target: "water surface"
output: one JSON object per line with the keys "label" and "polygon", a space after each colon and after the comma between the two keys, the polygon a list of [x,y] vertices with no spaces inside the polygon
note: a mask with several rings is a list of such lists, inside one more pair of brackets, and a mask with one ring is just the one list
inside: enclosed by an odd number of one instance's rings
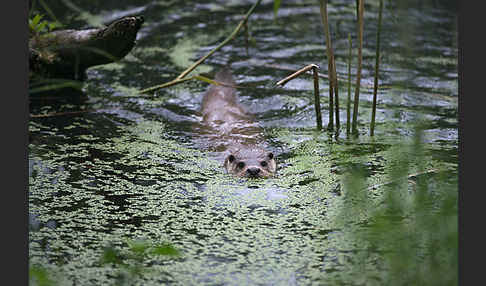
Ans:
{"label": "water surface", "polygon": [[[237,91],[241,102],[254,113],[278,162],[278,177],[262,181],[233,178],[224,173],[220,157],[192,127],[200,120],[199,107],[208,84],[195,81],[160,90],[148,96],[138,96],[135,91],[171,80],[197,59],[215,47],[231,32],[253,1],[144,1],[124,0],[74,4],[84,13],[52,4],[60,20],[77,28],[99,24],[129,14],[144,14],[145,21],[132,52],[119,62],[89,69],[81,98],[60,99],[31,97],[30,113],[36,115],[80,111],[87,112],[31,118],[29,124],[29,264],[42,266],[62,285],[110,285],[122,270],[119,266],[100,263],[104,248],[109,245],[121,251],[128,250],[128,240],[143,240],[155,244],[169,242],[182,253],[180,257],[149,256],[141,262],[145,271],[130,278],[128,285],[159,285],[163,283],[178,285],[381,285],[387,277],[382,252],[366,249],[356,232],[366,222],[371,209],[360,209],[352,215],[343,215],[346,193],[344,178],[354,168],[362,171],[374,202],[378,205],[384,200],[384,188],[375,187],[387,181],[394,163],[407,154],[406,144],[413,142],[416,121],[423,127],[424,162],[411,162],[409,174],[420,172],[419,165],[430,171],[430,183],[440,198],[446,190],[457,188],[457,164],[458,156],[456,11],[440,3],[409,3],[405,8],[386,0],[383,17],[380,86],[374,139],[368,136],[371,110],[378,1],[367,1],[359,116],[359,138],[349,137],[345,133],[347,87],[340,81],[340,111],[341,130],[339,134],[315,131],[312,76],[298,78],[283,87],[275,87],[274,83],[291,73],[287,68],[297,69],[311,63],[319,65],[321,74],[327,74],[325,44],[318,6],[314,1],[284,1],[274,22],[273,1],[263,1],[250,18],[251,44],[246,51],[244,37],[240,36],[216,53],[193,72],[209,76],[229,62],[237,83],[243,87]],[[356,43],[355,1],[330,1],[328,9],[339,78],[347,79],[348,33]],[[328,124],[328,81],[321,78],[321,104],[324,127]],[[353,85],[357,60],[353,59]]]}

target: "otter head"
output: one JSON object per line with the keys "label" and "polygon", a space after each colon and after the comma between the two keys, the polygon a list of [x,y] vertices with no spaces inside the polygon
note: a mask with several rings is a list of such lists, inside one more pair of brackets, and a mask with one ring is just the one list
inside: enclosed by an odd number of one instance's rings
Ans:
{"label": "otter head", "polygon": [[273,153],[257,148],[254,149],[250,148],[244,148],[230,153],[225,159],[224,166],[227,172],[240,177],[257,178],[265,178],[272,177],[276,171],[276,164]]}

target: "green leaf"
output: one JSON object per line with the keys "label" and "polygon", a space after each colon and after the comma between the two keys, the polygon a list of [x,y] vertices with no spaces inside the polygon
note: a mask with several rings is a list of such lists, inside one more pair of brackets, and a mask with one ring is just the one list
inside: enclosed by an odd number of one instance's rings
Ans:
{"label": "green leaf", "polygon": [[57,22],[50,22],[48,25],[48,30],[51,31],[55,29],[56,28],[62,27],[62,24],[56,21]]}
{"label": "green leaf", "polygon": [[101,263],[104,264],[112,263],[115,264],[121,264],[122,262],[120,252],[115,249],[111,247],[108,247],[104,249],[101,259]]}
{"label": "green leaf", "polygon": [[46,269],[40,266],[31,266],[29,270],[29,275],[30,279],[32,279],[38,283],[35,285],[46,286],[51,285],[55,285],[53,281],[49,278],[49,275]]}
{"label": "green leaf", "polygon": [[42,21],[37,27],[37,29],[36,27],[37,32],[42,32],[44,30],[48,23],[47,21]]}
{"label": "green leaf", "polygon": [[281,2],[280,0],[274,0],[274,18],[276,21],[278,11],[280,6]]}
{"label": "green leaf", "polygon": [[139,240],[141,241],[129,241],[128,244],[130,248],[131,251],[138,254],[143,254],[147,248],[148,249],[150,247],[149,243],[145,241]]}
{"label": "green leaf", "polygon": [[180,252],[170,244],[163,244],[154,247],[151,252],[156,255],[173,256],[179,256],[180,254]]}
{"label": "green leaf", "polygon": [[37,14],[32,20],[32,26],[35,27],[37,26],[41,19],[42,19],[43,15],[39,14]]}

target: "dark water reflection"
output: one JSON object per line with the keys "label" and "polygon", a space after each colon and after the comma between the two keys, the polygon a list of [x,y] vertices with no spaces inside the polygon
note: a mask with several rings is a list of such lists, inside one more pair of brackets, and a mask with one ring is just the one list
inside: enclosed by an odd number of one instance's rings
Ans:
{"label": "dark water reflection", "polygon": [[[314,132],[315,124],[311,76],[289,82],[284,88],[275,88],[274,83],[289,74],[289,70],[275,69],[275,65],[296,69],[311,63],[319,64],[322,74],[328,74],[318,5],[313,1],[283,2],[276,23],[273,17],[273,2],[265,0],[250,18],[250,33],[255,42],[246,53],[245,38],[239,37],[208,60],[196,71],[212,76],[215,70],[230,62],[236,81],[244,87],[238,90],[241,102],[251,110],[264,128],[266,138],[278,157],[280,169],[278,178],[253,182],[231,178],[223,173],[219,154],[209,152],[208,142],[196,134],[193,127],[200,119],[199,106],[207,84],[193,81],[157,92],[153,96],[134,97],[135,91],[171,80],[193,61],[211,50],[231,32],[253,1],[130,1],[74,1],[70,2],[86,13],[81,15],[61,2],[49,4],[60,21],[78,28],[111,20],[127,14],[144,14],[145,20],[134,50],[118,63],[89,69],[82,95],[64,98],[31,97],[30,111],[33,115],[59,113],[55,116],[31,118],[29,125],[29,263],[44,265],[62,277],[61,282],[100,285],[111,283],[117,269],[98,265],[102,248],[109,243],[126,248],[126,240],[141,238],[156,242],[168,241],[184,252],[184,257],[170,260],[151,257],[145,266],[152,270],[142,275],[143,285],[155,285],[162,279],[178,285],[304,285],[335,279],[349,285],[360,284],[353,267],[362,247],[337,221],[342,195],[341,175],[351,166],[362,168],[371,183],[382,180],[393,157],[393,146],[411,140],[416,119],[423,122],[428,162],[432,167],[445,166],[457,174],[457,52],[456,11],[448,1],[408,1],[405,8],[392,1],[385,1],[382,40],[381,85],[374,140],[367,135],[370,120],[378,1],[367,1],[363,69],[359,121],[360,139],[349,139],[345,133],[347,90],[343,81],[340,88],[342,132],[337,137]],[[329,14],[339,78],[347,79],[348,32],[356,41],[355,1],[330,1]],[[368,271],[381,278],[380,252],[370,254]],[[328,121],[327,80],[321,80],[323,124]],[[352,71],[356,72],[355,58]]]}

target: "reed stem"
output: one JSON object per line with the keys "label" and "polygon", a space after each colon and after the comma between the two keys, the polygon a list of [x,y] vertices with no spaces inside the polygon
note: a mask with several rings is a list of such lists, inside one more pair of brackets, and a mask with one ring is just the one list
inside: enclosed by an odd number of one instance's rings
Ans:
{"label": "reed stem", "polygon": [[[255,66],[262,67],[270,68],[279,70],[288,71],[293,71],[296,70],[290,67],[292,66],[288,66],[276,64],[266,63],[268,64],[263,63],[265,64],[254,64]],[[371,89],[373,88],[373,84],[367,84],[366,82],[362,82],[361,85],[362,88]],[[320,78],[328,80],[329,76],[327,74],[317,73]],[[344,84],[348,83],[347,82],[347,76],[346,77],[336,78]],[[392,87],[388,85],[381,85],[382,90],[386,88],[390,88]],[[436,97],[441,96],[438,94],[434,94],[432,95]],[[350,87],[354,87],[354,83],[352,82]],[[309,76],[312,76],[312,73],[308,73]],[[447,97],[443,97],[443,99],[447,100]]]}
{"label": "reed stem", "polygon": [[234,39],[239,32],[246,24],[249,17],[253,12],[256,7],[263,0],[257,0],[253,6],[248,10],[244,17],[230,35],[222,42],[218,46],[212,50],[189,67],[173,80],[167,83],[162,84],[141,90],[139,93],[145,93],[153,91],[169,86],[180,83],[182,79],[195,69],[196,67],[202,63],[209,57],[224,46],[229,42]]}
{"label": "reed stem", "polygon": [[[329,86],[329,119],[328,130],[333,130],[334,126],[334,116],[333,112],[334,104],[333,94],[335,89],[335,83],[338,82],[334,80],[333,65],[333,54],[329,28],[327,10],[327,0],[320,0],[320,13],[326,39],[326,50],[328,62]],[[338,118],[337,120],[337,126],[338,124]]]}
{"label": "reed stem", "polygon": [[312,68],[313,72],[314,86],[314,93],[315,97],[314,104],[315,102],[316,121],[317,129],[318,131],[322,130],[322,117],[320,107],[319,85],[319,79],[318,74],[317,67],[315,64]]}
{"label": "reed stem", "polygon": [[183,78],[192,71],[200,64],[203,62],[215,52],[224,46],[229,42],[235,38],[238,33],[245,25],[249,17],[253,12],[256,7],[261,1],[262,0],[257,0],[254,5],[250,8],[233,32],[222,42],[219,45],[197,61],[178,76],[176,79],[181,79]]}
{"label": "reed stem", "polygon": [[244,25],[245,31],[244,29],[245,33],[245,46],[246,54],[247,58],[249,55],[249,51],[248,53],[249,47],[249,30],[247,22],[246,21]]}
{"label": "reed stem", "polygon": [[[334,129],[334,112],[333,108],[334,104],[333,91],[332,79],[329,84],[329,121],[327,130],[329,131],[333,131]],[[328,66],[329,68],[329,65]],[[332,68],[331,69],[332,71]]]}
{"label": "reed stem", "polygon": [[361,78],[362,62],[362,54],[363,38],[364,6],[364,0],[358,0],[359,5],[358,12],[359,10],[358,19],[358,63],[356,81],[356,86],[354,100],[353,116],[352,127],[352,134],[358,134],[357,125],[358,108],[359,100],[359,95]]}
{"label": "reed stem", "polygon": [[157,90],[160,89],[175,85],[192,79],[195,77],[188,77],[190,78],[179,79],[175,79],[169,82],[168,82],[158,85],[148,88],[139,91],[140,94],[152,92]]}
{"label": "reed stem", "polygon": [[338,89],[338,84],[336,67],[334,55],[332,55],[332,62],[333,82],[334,90],[335,104],[335,108],[336,128],[339,133],[340,123],[339,102]]}
{"label": "reed stem", "polygon": [[[191,80],[195,79],[201,81],[211,84],[221,86],[225,86],[235,88],[242,88],[241,86],[233,85],[214,80],[200,75],[195,75],[193,76],[181,79],[175,79],[169,82],[149,88],[140,91],[139,93],[146,93],[159,89],[167,87],[172,86]],[[128,97],[130,96],[126,96],[124,97]]]}
{"label": "reed stem", "polygon": [[375,119],[376,111],[377,92],[378,86],[379,61],[380,53],[380,37],[382,18],[383,0],[380,0],[379,5],[378,29],[377,27],[376,49],[375,72],[374,83],[373,99],[372,110],[372,114],[370,126],[370,136],[374,136]]}
{"label": "reed stem", "polygon": [[348,135],[350,133],[351,113],[351,71],[352,51],[352,43],[351,36],[349,33],[348,35],[349,48],[348,57],[348,80],[347,85],[348,89],[347,100],[347,114],[346,131]]}
{"label": "reed stem", "polygon": [[300,75],[309,71],[310,70],[314,68],[318,69],[319,68],[317,65],[313,64],[310,64],[296,71],[290,75],[281,80],[276,83],[276,85],[284,86],[286,83]]}
{"label": "reed stem", "polygon": [[313,73],[314,87],[314,92],[315,98],[314,102],[316,115],[316,120],[317,130],[322,130],[322,116],[320,108],[319,84],[318,82],[319,78],[318,70],[320,68],[314,64],[310,64],[296,71],[290,75],[281,80],[276,83],[276,85],[284,86],[286,83],[300,75],[305,73],[312,69]]}

